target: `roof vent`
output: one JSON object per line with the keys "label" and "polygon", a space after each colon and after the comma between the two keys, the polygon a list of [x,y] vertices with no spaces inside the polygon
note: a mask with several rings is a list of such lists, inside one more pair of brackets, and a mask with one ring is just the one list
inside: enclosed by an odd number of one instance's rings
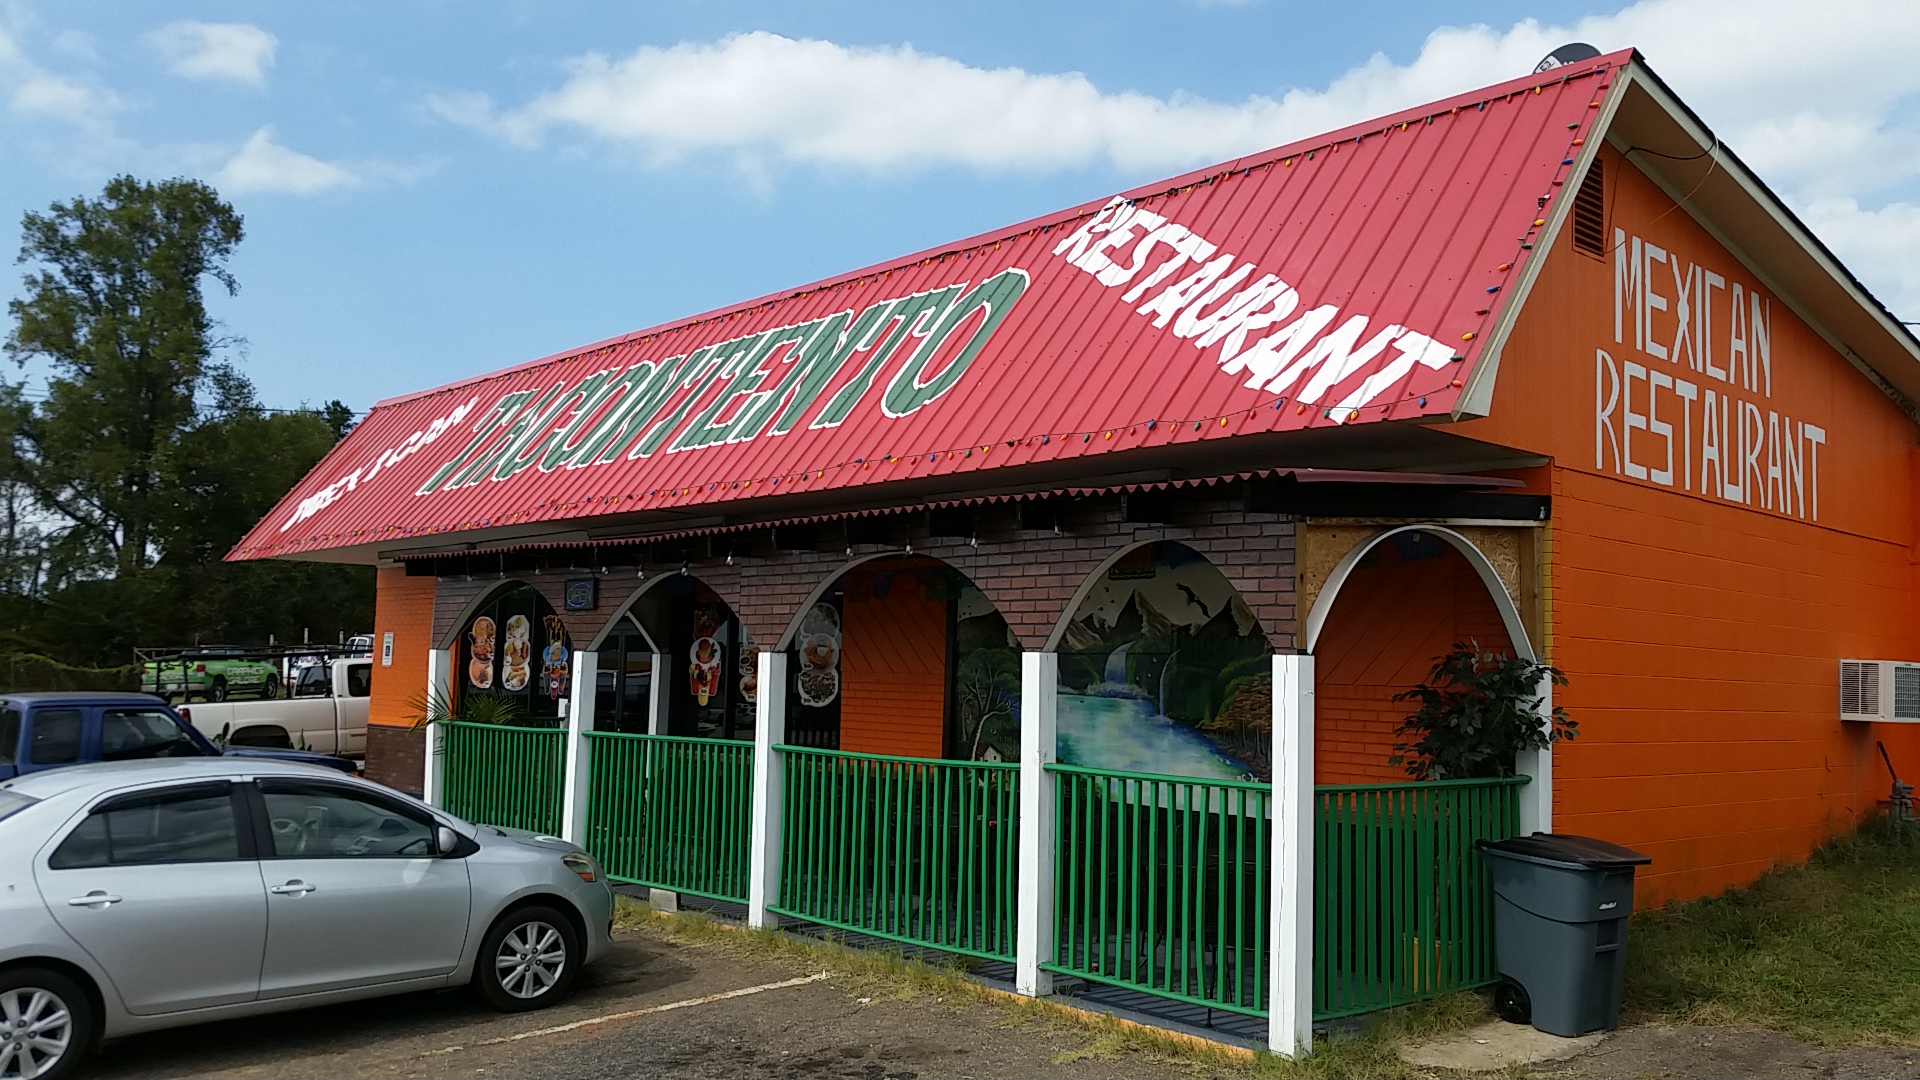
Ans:
{"label": "roof vent", "polygon": [[1595,157],[1575,197],[1572,215],[1573,244],[1576,250],[1595,256],[1605,256],[1605,214],[1604,161]]}
{"label": "roof vent", "polygon": [[1554,50],[1541,60],[1534,70],[1536,74],[1544,72],[1560,66],[1598,57],[1602,54],[1595,46],[1582,42],[1574,42],[1562,46]]}

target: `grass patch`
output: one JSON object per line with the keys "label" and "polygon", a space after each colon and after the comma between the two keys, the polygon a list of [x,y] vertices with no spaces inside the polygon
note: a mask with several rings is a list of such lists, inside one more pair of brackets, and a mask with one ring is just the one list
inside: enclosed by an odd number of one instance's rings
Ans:
{"label": "grass patch", "polygon": [[1822,1046],[1920,1044],[1920,889],[1920,843],[1878,822],[1823,846],[1805,865],[1771,871],[1744,889],[1635,916],[1630,929],[1623,1021],[1657,1021],[1770,1028]]}
{"label": "grass patch", "polygon": [[929,963],[894,948],[859,948],[782,933],[746,929],[699,914],[663,915],[625,897],[618,897],[615,926],[640,931],[692,948],[712,948],[730,955],[807,971],[829,970],[838,988],[875,999],[904,1000],[927,997],[944,1002],[983,1004],[997,1010],[1003,1027],[1046,1024],[1083,1042],[1058,1056],[1058,1062],[1132,1054],[1197,1076],[1267,1078],[1410,1078],[1425,1075],[1399,1059],[1399,1046],[1464,1028],[1491,1018],[1484,1000],[1477,994],[1455,994],[1379,1015],[1361,1033],[1321,1043],[1314,1055],[1295,1061],[1264,1053],[1253,1056],[1053,1002],[1018,998],[970,979],[971,962]]}

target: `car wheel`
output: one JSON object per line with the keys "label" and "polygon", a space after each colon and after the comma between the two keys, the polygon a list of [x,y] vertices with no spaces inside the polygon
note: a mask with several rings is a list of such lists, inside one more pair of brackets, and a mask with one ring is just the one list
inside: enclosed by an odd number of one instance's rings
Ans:
{"label": "car wheel", "polygon": [[72,1075],[95,1040],[97,1023],[89,996],[70,978],[48,969],[22,968],[0,973],[0,1077],[56,1080]]}
{"label": "car wheel", "polygon": [[206,695],[209,702],[223,702],[227,700],[228,692],[227,683],[224,677],[215,677],[212,681]]}
{"label": "car wheel", "polygon": [[276,699],[280,692],[280,682],[277,676],[270,673],[266,677],[262,687],[261,694],[264,699],[271,700]]}
{"label": "car wheel", "polygon": [[581,963],[582,949],[579,935],[564,914],[543,905],[515,909],[498,920],[485,936],[476,963],[474,986],[487,1002],[501,1011],[515,1012],[546,1008],[567,995]]}

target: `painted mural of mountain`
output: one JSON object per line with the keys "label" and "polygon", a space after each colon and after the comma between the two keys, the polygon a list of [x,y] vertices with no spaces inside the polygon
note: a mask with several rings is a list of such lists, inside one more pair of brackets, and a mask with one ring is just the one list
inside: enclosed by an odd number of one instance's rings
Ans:
{"label": "painted mural of mountain", "polygon": [[[1270,647],[1250,609],[1215,567],[1179,544],[1158,544],[1102,581],[1065,632],[1060,656],[1062,693],[1083,701],[1102,699],[1131,701],[1123,710],[1075,704],[1086,729],[1073,737],[1103,760],[1146,760],[1192,744],[1193,752],[1184,753],[1195,775],[1211,775],[1223,767],[1241,774],[1264,776],[1269,771]],[[1132,743],[1150,741],[1160,750]]]}

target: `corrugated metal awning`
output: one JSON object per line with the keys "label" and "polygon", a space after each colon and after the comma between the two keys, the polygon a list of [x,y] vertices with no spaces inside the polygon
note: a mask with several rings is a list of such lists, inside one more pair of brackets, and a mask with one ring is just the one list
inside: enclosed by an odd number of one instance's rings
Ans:
{"label": "corrugated metal awning", "polygon": [[1000,493],[891,506],[674,529],[641,535],[500,544],[398,553],[393,557],[401,561],[441,559],[449,554],[478,556],[530,550],[605,549],[824,523],[856,518],[917,513],[932,510],[1065,498],[1079,498],[1135,492],[1211,486],[1255,479],[1287,480],[1310,484],[1359,484],[1404,485],[1478,490],[1525,487],[1521,480],[1491,476],[1329,469],[1262,469],[1215,477],[1189,478],[1094,487],[1069,487],[1013,493]]}

